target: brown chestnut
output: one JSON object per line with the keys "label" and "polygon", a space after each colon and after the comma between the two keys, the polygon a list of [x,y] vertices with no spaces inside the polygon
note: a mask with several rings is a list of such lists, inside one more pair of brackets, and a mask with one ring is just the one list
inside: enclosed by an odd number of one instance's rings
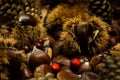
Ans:
{"label": "brown chestnut", "polygon": [[[8,71],[7,75],[9,73],[10,74],[9,77],[10,80],[18,80],[14,78],[16,78],[16,75],[18,78],[19,75],[18,74],[20,71],[21,65],[22,59],[21,61],[21,56],[19,55],[19,51],[18,51],[15,49],[4,47],[2,48],[0,48],[0,59],[4,58],[3,59],[3,60],[0,61],[0,66],[3,70],[4,71],[6,72],[6,69]],[[1,63],[2,61],[2,65]],[[7,76],[6,77],[7,79]]]}
{"label": "brown chestnut", "polygon": [[[57,80],[80,80],[80,76],[74,73],[70,70],[69,66],[63,66],[62,70],[57,73]],[[64,68],[64,69],[63,70],[63,68]]]}
{"label": "brown chestnut", "polygon": [[7,51],[9,64],[8,67],[10,70],[14,72],[15,71],[16,71],[20,70],[21,64],[22,61],[18,51],[17,51],[13,49],[8,48]]}
{"label": "brown chestnut", "polygon": [[92,70],[92,68],[89,62],[90,61],[85,61],[85,62],[81,64],[78,70],[78,73],[89,72],[93,71]]}
{"label": "brown chestnut", "polygon": [[90,63],[92,67],[93,68],[95,68],[100,62],[101,64],[103,60],[106,59],[107,55],[105,54],[97,54],[99,55],[95,55],[91,58]]}
{"label": "brown chestnut", "polygon": [[34,68],[42,64],[50,64],[50,59],[49,55],[42,50],[38,49],[35,47],[34,47],[32,52],[29,57],[28,63],[32,69],[36,69]]}
{"label": "brown chestnut", "polygon": [[88,71],[92,71],[91,64],[90,66],[89,59],[85,56],[77,56],[79,57],[72,58],[70,62],[70,67],[73,72],[78,74]]}
{"label": "brown chestnut", "polygon": [[42,64],[36,68],[34,74],[35,79],[36,78],[40,77],[44,77],[47,73],[52,73],[52,71],[50,67],[46,64]]}
{"label": "brown chestnut", "polygon": [[83,54],[90,55],[86,53],[88,53],[88,23],[86,22],[82,22],[81,24],[77,25],[76,30],[75,28],[75,33],[78,40],[79,46],[80,44],[81,53]]}
{"label": "brown chestnut", "polygon": [[67,58],[67,57],[60,55],[56,56],[58,57],[53,58],[53,61],[51,62],[55,62],[60,64],[61,65],[71,66],[70,65],[70,59]]}
{"label": "brown chestnut", "polygon": [[34,16],[33,16],[29,14],[23,14],[19,16],[19,22],[26,26],[27,25],[35,26],[37,22]]}

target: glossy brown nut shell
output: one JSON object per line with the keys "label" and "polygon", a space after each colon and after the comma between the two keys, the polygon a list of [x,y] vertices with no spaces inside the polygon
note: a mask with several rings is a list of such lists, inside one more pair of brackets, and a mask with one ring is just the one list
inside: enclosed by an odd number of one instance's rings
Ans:
{"label": "glossy brown nut shell", "polygon": [[94,68],[105,59],[105,54],[100,54],[93,56],[90,61],[90,63],[92,66]]}
{"label": "glossy brown nut shell", "polygon": [[78,42],[80,46],[81,51],[83,54],[87,54],[88,56],[87,52],[88,54],[88,23],[86,22],[84,22],[78,25],[77,26],[75,30],[75,33],[78,40]]}
{"label": "glossy brown nut shell", "polygon": [[41,50],[36,48],[34,48],[33,51],[30,56],[28,63],[30,66],[31,67],[35,68],[36,67],[42,64],[50,64],[50,58],[48,54]]}
{"label": "glossy brown nut shell", "polygon": [[19,22],[26,26],[27,25],[35,26],[36,25],[36,21],[35,17],[29,14],[23,14],[19,16]]}
{"label": "glossy brown nut shell", "polygon": [[87,61],[83,63],[82,63],[79,68],[78,71],[78,73],[89,72],[93,71],[92,70],[92,68],[89,62]]}
{"label": "glossy brown nut shell", "polygon": [[8,59],[9,63],[8,68],[13,71],[21,70],[20,69],[22,60],[21,59],[18,51],[11,49],[7,49],[8,57],[9,61]]}
{"label": "glossy brown nut shell", "polygon": [[70,65],[70,59],[68,59],[68,58],[61,55],[58,55],[58,56],[54,58],[52,62],[55,62],[61,65],[71,66]]}

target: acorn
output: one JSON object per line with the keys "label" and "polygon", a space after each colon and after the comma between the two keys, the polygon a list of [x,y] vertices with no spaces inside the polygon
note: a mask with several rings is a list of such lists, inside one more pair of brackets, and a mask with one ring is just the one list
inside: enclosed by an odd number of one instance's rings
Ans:
{"label": "acorn", "polygon": [[49,66],[50,62],[50,58],[49,55],[42,50],[38,49],[35,47],[34,47],[32,52],[30,54],[28,58],[28,63],[30,67],[34,70],[35,68],[36,67],[42,64],[48,64]]}
{"label": "acorn", "polygon": [[27,25],[36,26],[36,22],[37,24],[35,17],[29,14],[23,14],[19,16],[19,22],[26,26]]}
{"label": "acorn", "polygon": [[36,78],[40,77],[44,77],[47,73],[52,73],[52,71],[50,67],[51,66],[49,66],[46,64],[41,64],[40,66],[36,67],[35,71],[34,72],[34,77]]}

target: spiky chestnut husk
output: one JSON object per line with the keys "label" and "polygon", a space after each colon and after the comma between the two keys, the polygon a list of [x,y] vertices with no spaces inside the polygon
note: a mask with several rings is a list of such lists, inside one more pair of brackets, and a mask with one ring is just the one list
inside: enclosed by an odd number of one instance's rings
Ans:
{"label": "spiky chestnut husk", "polygon": [[67,18],[72,18],[76,16],[77,15],[85,15],[87,17],[88,16],[87,11],[86,13],[84,9],[79,6],[81,5],[70,6],[66,4],[62,4],[60,5],[59,5],[50,12],[47,16],[45,23],[45,25],[47,29],[51,29],[58,26],[58,27],[62,27]]}
{"label": "spiky chestnut husk", "polygon": [[[94,16],[94,17],[91,18],[90,23],[94,24],[90,27],[93,29],[93,36],[90,36],[89,38],[89,44],[88,45],[90,49],[93,53],[104,51],[106,48],[107,50],[108,44],[110,42],[108,42],[110,38],[109,33],[108,35],[107,27],[106,23],[101,20],[101,19]],[[90,40],[90,37],[92,37],[93,38],[91,42]],[[98,34],[97,32],[98,30]]]}
{"label": "spiky chestnut husk", "polygon": [[[19,51],[16,49],[10,47],[2,46],[0,49],[0,72],[1,70],[0,75],[1,73],[0,78],[2,80],[7,80],[12,79],[10,78],[14,76],[11,76],[15,73],[18,73],[20,71],[21,63],[25,61],[25,56],[23,59],[24,52],[20,51]],[[17,76],[19,76],[18,74]]]}
{"label": "spiky chestnut husk", "polygon": [[65,23],[68,18],[72,18],[76,16],[77,15],[83,15],[83,19],[84,17],[88,17],[88,13],[85,11],[86,10],[82,8],[81,5],[69,6],[71,5],[65,4],[61,4],[63,5],[59,5],[48,14],[47,16],[44,25],[45,23],[45,27],[47,28],[48,35],[49,34],[56,39],[58,39],[60,36],[61,32],[59,31],[62,31],[62,27],[64,23],[64,21]]}
{"label": "spiky chestnut husk", "polygon": [[63,4],[67,4],[71,6],[75,4],[75,5],[78,4],[76,5],[80,5],[85,8],[86,8],[86,11],[88,8],[88,12],[92,14],[93,15],[95,15],[102,18],[103,20],[110,23],[109,21],[111,20],[111,6],[109,2],[110,1],[105,0],[101,1],[97,0],[98,1],[94,0],[62,0],[52,1],[48,0],[50,1],[41,0],[41,4],[44,5],[50,5],[50,7],[55,7],[60,4],[62,3]]}
{"label": "spiky chestnut husk", "polygon": [[[63,25],[63,31],[60,36],[60,40],[63,41],[64,44],[63,45],[62,50],[64,50],[63,53],[67,54],[65,53],[69,54],[73,54],[77,52],[80,52],[78,53],[82,52],[82,54],[85,50],[81,50],[81,47],[83,48],[84,47],[79,45],[78,35],[77,37],[76,32],[77,30],[76,29],[78,25],[85,21],[88,22],[89,18],[89,17],[86,12],[84,15],[84,13],[80,15],[73,18],[68,18],[64,24]],[[87,54],[87,52],[88,54],[87,49],[85,54]],[[68,47],[67,49],[68,46],[65,45],[69,45],[69,49]],[[85,37],[87,37],[86,35]],[[66,51],[67,50],[69,51]]]}
{"label": "spiky chestnut husk", "polygon": [[108,56],[105,60],[103,60],[104,65],[105,65],[102,69],[100,73],[99,73],[101,77],[101,80],[110,80],[111,79],[116,80],[120,80],[120,75],[119,77],[120,71],[120,56],[110,55],[112,56]]}
{"label": "spiky chestnut husk", "polygon": [[1,73],[0,78],[2,80],[9,80],[8,73],[9,75],[8,71],[7,66],[9,64],[8,57],[6,51],[1,48],[0,49],[0,75]]}
{"label": "spiky chestnut husk", "polygon": [[[74,54],[75,51],[79,51],[80,48],[77,40],[78,40],[75,34],[75,28],[80,24],[84,21],[88,22],[88,24],[92,24],[90,23],[94,24],[94,26],[92,25],[93,26],[89,25],[88,27],[88,31],[91,31],[89,32],[88,33],[88,38],[89,36],[88,44],[89,52],[93,55],[98,53],[96,52],[103,51],[105,48],[106,50],[106,48],[108,44],[109,36],[107,32],[106,23],[105,23],[100,19],[94,16],[92,17],[90,18],[92,19],[86,18],[88,20],[83,20],[79,17],[75,19],[73,18],[70,19],[66,21],[64,25],[63,26],[63,31],[60,36],[60,40],[62,40],[64,42],[63,47],[63,49],[62,49],[64,53],[70,54]],[[73,26],[73,25],[77,25],[77,26]],[[86,54],[88,54],[87,52]],[[67,46],[68,45],[70,46]]]}
{"label": "spiky chestnut husk", "polygon": [[10,48],[14,47],[15,43],[16,45],[16,40],[13,38],[11,34],[1,34],[0,37],[0,48],[5,47],[12,47]]}
{"label": "spiky chestnut husk", "polygon": [[111,6],[109,2],[110,1],[104,0],[101,1],[97,0],[89,0],[89,10],[92,14],[97,16],[100,17],[101,17],[101,19],[109,23],[112,23],[110,22],[112,18],[111,17]]}
{"label": "spiky chestnut husk", "polygon": [[24,49],[22,48],[26,45],[30,45],[30,47],[34,46],[36,42],[40,39],[41,39],[45,38],[47,33],[46,34],[46,29],[40,24],[39,19],[39,17],[36,24],[36,26],[33,26],[35,27],[29,25],[25,26],[15,26],[17,27],[13,28],[12,33],[14,39],[17,40],[16,47],[19,49]]}

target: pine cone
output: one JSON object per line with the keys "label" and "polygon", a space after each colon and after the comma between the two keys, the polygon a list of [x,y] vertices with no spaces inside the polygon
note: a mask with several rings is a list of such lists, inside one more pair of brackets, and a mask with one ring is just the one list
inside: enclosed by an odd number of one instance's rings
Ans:
{"label": "pine cone", "polygon": [[24,2],[23,0],[3,0],[0,5],[0,17],[2,20],[3,21],[16,22],[17,18],[18,20],[19,15],[27,13],[28,14],[30,14],[34,16],[39,16],[40,14],[40,10],[39,6],[34,3],[36,2],[34,2],[30,0],[31,1],[28,0]]}
{"label": "pine cone", "polygon": [[104,65],[105,65],[101,71],[100,73],[101,79],[102,80],[112,80],[110,79],[115,80],[120,80],[120,75],[119,77],[120,71],[120,56],[112,56],[114,55],[110,56],[106,59],[103,61]]}
{"label": "pine cone", "polygon": [[99,1],[101,0],[89,0],[89,11],[93,14],[94,14],[99,17],[101,17],[101,19],[107,22],[109,22],[111,19],[111,6],[109,2],[110,1],[104,0]]}

